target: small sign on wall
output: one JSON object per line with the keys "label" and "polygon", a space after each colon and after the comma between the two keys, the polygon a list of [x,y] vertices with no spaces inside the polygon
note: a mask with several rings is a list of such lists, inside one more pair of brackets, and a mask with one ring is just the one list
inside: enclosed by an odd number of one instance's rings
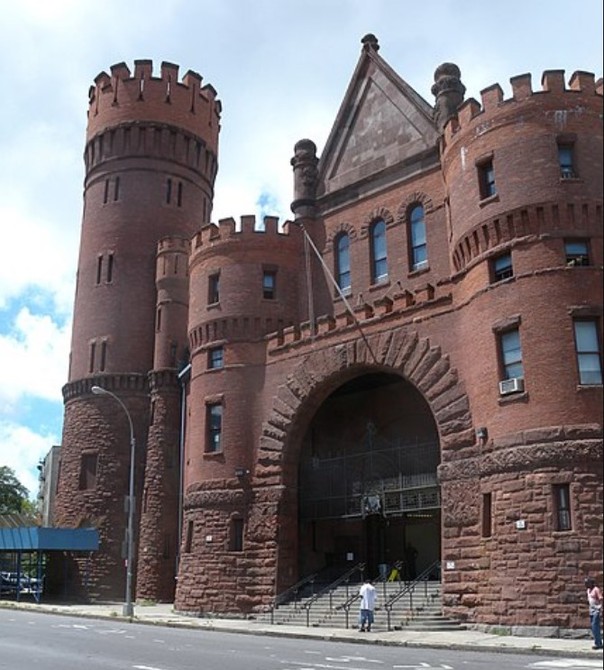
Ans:
{"label": "small sign on wall", "polygon": [[526,522],[524,519],[520,519],[515,521],[515,528],[518,530],[522,530],[526,529]]}
{"label": "small sign on wall", "polygon": [[454,570],[455,568],[455,562],[453,561],[446,561],[445,564],[445,569],[448,570]]}
{"label": "small sign on wall", "polygon": [[211,543],[213,540],[213,536],[211,535],[206,535],[205,539],[206,543]]}

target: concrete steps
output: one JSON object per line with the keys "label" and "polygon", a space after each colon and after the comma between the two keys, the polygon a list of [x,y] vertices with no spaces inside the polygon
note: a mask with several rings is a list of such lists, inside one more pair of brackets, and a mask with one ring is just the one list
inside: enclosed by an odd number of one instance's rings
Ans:
{"label": "concrete steps", "polygon": [[[358,592],[359,584],[342,586],[310,603],[312,595],[279,606],[272,612],[259,615],[258,619],[266,623],[271,622],[276,625],[285,625],[338,628],[355,628],[358,624],[358,601],[349,604],[348,618],[343,604]],[[441,583],[436,581],[418,583],[413,592],[406,594],[393,604],[390,614],[390,630],[446,631],[461,630],[465,628],[460,622],[443,616],[441,602]],[[401,584],[395,583],[377,583],[378,602],[373,630],[380,631],[388,630],[388,613],[384,605],[390,598],[400,592]]]}

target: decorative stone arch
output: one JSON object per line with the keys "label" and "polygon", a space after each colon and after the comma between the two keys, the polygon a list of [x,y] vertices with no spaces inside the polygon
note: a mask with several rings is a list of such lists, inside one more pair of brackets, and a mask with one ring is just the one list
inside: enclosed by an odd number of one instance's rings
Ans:
{"label": "decorative stone arch", "polygon": [[330,232],[326,239],[325,248],[330,250],[333,249],[333,245],[335,240],[343,233],[348,235],[351,241],[356,240],[357,234],[356,230],[350,223],[344,222],[341,223]]}
{"label": "decorative stone arch", "polygon": [[302,416],[307,405],[315,408],[335,389],[358,372],[379,370],[398,373],[417,388],[430,407],[438,430],[441,450],[458,451],[474,445],[475,439],[468,397],[455,369],[451,367],[448,356],[443,354],[439,346],[432,345],[428,337],[420,337],[416,331],[400,327],[393,330],[331,346],[311,353],[302,360],[279,389],[261,433],[256,474],[257,480],[273,484],[286,485],[298,461]]}
{"label": "decorative stone arch", "polygon": [[404,199],[399,207],[397,214],[397,220],[405,224],[409,224],[408,213],[412,205],[417,204],[421,204],[423,207],[426,215],[432,212],[433,208],[433,203],[431,198],[423,192],[415,191],[409,195]]}
{"label": "decorative stone arch", "polygon": [[365,218],[360,230],[360,235],[363,239],[368,236],[370,226],[376,221],[380,219],[384,220],[387,229],[391,227],[395,223],[395,219],[389,210],[383,207],[377,207],[372,210]]}

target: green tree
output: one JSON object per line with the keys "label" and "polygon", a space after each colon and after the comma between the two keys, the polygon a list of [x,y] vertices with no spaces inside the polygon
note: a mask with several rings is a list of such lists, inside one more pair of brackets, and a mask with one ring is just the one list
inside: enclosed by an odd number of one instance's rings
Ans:
{"label": "green tree", "polygon": [[14,471],[9,466],[0,466],[0,514],[21,513],[29,512],[31,508],[28,504],[30,502],[28,497],[29,493],[28,489],[19,482]]}

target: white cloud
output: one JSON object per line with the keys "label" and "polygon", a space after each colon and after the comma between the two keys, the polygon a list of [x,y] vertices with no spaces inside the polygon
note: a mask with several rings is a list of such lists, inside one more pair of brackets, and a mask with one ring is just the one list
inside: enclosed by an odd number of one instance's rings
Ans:
{"label": "white cloud", "polygon": [[38,434],[26,427],[12,422],[0,421],[0,464],[8,466],[14,471],[17,478],[28,490],[30,499],[35,499],[38,489],[38,483],[36,466],[39,461],[45,457],[52,446],[59,443],[57,435],[47,434]]}
{"label": "white cloud", "polygon": [[2,375],[0,375],[0,400],[5,414],[14,414],[18,409],[18,403],[27,395],[51,401],[61,401],[61,389],[67,378],[67,365],[69,349],[70,323],[65,323],[62,327],[53,321],[50,315],[33,315],[28,308],[21,308],[10,333],[0,336],[0,359],[2,363]]}

